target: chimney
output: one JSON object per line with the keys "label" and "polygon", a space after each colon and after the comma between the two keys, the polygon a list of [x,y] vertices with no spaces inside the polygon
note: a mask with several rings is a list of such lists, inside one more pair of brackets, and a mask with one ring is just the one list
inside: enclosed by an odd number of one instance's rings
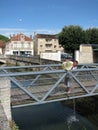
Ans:
{"label": "chimney", "polygon": [[30,35],[30,39],[32,40],[32,35]]}
{"label": "chimney", "polygon": [[38,33],[34,32],[34,36]]}
{"label": "chimney", "polygon": [[10,35],[10,40],[11,38],[11,33]]}

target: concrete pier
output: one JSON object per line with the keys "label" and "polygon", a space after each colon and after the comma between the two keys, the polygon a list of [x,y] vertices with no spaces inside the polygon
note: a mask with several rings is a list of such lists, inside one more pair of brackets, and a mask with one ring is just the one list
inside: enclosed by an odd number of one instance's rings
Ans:
{"label": "concrete pier", "polygon": [[0,97],[1,103],[4,109],[5,114],[6,114],[8,120],[11,120],[11,112],[10,99],[10,94],[11,96],[10,91],[10,86],[11,88],[10,80],[8,78],[4,77],[2,78],[0,78]]}
{"label": "concrete pier", "polygon": [[10,125],[9,127],[9,122],[3,108],[2,104],[0,102],[0,130],[11,130]]}

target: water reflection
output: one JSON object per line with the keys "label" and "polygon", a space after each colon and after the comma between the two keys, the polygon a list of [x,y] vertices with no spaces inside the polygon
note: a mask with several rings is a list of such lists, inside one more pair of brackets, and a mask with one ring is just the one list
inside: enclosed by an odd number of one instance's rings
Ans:
{"label": "water reflection", "polygon": [[20,130],[97,130],[94,125],[90,123],[87,119],[77,114],[74,115],[74,110],[69,108],[65,106],[62,103],[58,102],[56,103],[52,103],[40,105],[34,106],[32,106],[21,108],[12,109],[12,114],[13,118],[18,126],[19,126]]}

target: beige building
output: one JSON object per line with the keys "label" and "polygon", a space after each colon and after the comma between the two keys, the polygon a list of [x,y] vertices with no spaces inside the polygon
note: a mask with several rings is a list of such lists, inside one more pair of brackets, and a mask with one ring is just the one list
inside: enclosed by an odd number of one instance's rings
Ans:
{"label": "beige building", "polygon": [[23,34],[19,34],[15,35],[15,34],[12,36],[10,36],[10,42],[7,43],[6,46],[5,54],[8,55],[20,55],[29,54],[33,55],[34,54],[33,41],[32,36],[28,37]]}
{"label": "beige building", "polygon": [[60,43],[59,42],[58,39],[56,35],[44,34],[34,34],[33,43],[34,41],[34,54],[36,55],[40,55],[41,53],[48,52],[54,52],[63,51],[64,50],[62,46],[58,44]]}

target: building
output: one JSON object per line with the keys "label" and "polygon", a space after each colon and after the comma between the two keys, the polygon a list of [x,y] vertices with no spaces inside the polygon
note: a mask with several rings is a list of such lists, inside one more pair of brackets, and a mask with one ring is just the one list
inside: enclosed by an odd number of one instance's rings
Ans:
{"label": "building", "polygon": [[5,50],[5,46],[6,44],[2,41],[0,41],[0,55],[4,55]]}
{"label": "building", "polygon": [[5,54],[8,55],[20,55],[29,54],[33,55],[34,54],[33,41],[32,36],[28,37],[21,33],[16,35],[15,34],[12,36],[10,36],[10,40],[6,45],[6,49]]}
{"label": "building", "polygon": [[53,52],[64,51],[63,47],[60,45],[59,46],[59,41],[56,35],[44,34],[34,34],[33,43],[34,41],[34,54],[36,55],[40,55],[42,53],[47,52],[51,52],[52,53]]}

